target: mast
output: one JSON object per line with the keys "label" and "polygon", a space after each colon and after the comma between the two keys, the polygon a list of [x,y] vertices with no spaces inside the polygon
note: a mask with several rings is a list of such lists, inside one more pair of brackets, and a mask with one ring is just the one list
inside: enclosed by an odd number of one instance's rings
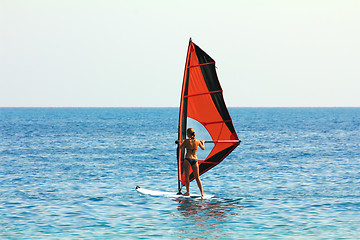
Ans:
{"label": "mast", "polygon": [[183,173],[182,167],[182,163],[184,159],[184,151],[179,148],[180,145],[182,141],[186,139],[187,117],[187,99],[183,96],[187,95],[189,74],[188,69],[190,62],[189,60],[190,56],[190,48],[192,41],[190,37],[188,48],[186,60],[184,70],[183,82],[182,86],[182,90],[180,102],[179,116],[178,137],[179,143],[177,149],[177,158],[178,180],[178,194],[181,194],[182,184],[181,179],[182,171]]}

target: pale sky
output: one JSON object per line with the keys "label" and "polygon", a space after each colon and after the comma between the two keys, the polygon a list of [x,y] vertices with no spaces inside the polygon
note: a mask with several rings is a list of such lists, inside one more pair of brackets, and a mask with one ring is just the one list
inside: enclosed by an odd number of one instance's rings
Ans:
{"label": "pale sky", "polygon": [[188,1],[158,0],[0,0],[0,107],[178,107],[189,37],[216,61],[218,74],[224,93],[225,102],[232,107],[360,107],[360,0],[354,0],[261,0],[194,0]]}

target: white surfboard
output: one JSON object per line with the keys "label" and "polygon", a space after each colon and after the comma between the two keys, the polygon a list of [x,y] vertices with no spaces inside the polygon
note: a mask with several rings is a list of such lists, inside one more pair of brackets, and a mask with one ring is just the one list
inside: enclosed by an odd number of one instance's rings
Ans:
{"label": "white surfboard", "polygon": [[207,194],[202,198],[201,195],[195,194],[191,194],[190,196],[186,196],[172,192],[161,191],[145,189],[138,186],[137,185],[136,190],[139,192],[146,195],[157,196],[173,198],[186,198],[204,199],[208,199],[214,197],[213,195],[209,195]]}

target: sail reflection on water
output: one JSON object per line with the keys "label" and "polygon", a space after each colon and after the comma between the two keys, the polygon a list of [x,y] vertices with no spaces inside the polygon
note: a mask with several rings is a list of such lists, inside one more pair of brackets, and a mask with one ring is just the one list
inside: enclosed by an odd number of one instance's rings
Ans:
{"label": "sail reflection on water", "polygon": [[179,203],[177,209],[188,227],[183,229],[178,229],[178,234],[184,237],[191,236],[189,239],[209,239],[224,238],[228,234],[225,228],[226,224],[232,221],[233,217],[240,214],[240,212],[243,208],[241,202],[242,198],[237,199],[213,199],[205,200],[183,199],[179,199],[173,200]]}

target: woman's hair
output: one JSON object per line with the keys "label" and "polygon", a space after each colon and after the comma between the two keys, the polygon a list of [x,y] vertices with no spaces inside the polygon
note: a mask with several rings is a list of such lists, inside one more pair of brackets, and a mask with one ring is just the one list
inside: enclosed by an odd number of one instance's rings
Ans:
{"label": "woman's hair", "polygon": [[187,131],[187,135],[192,138],[195,138],[195,132],[193,128],[188,128]]}

